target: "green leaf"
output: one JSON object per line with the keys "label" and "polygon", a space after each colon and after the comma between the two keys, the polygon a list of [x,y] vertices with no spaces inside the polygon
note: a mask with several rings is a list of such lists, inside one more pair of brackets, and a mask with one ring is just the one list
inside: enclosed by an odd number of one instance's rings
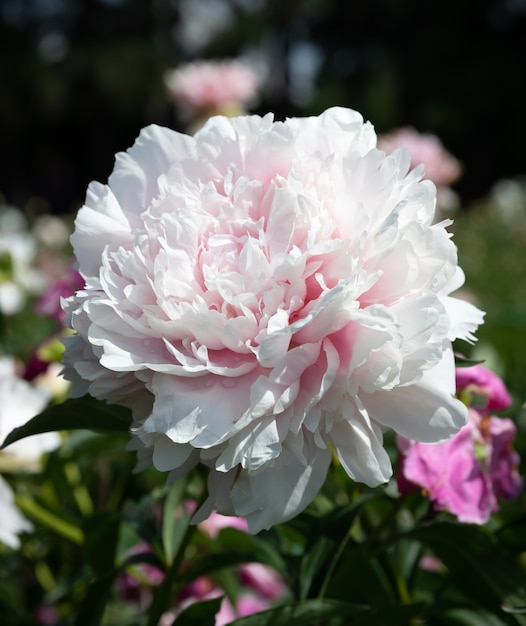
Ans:
{"label": "green leaf", "polygon": [[216,619],[216,615],[220,608],[222,597],[221,597],[200,601],[193,604],[188,607],[176,618],[172,624],[172,626],[215,626]]}
{"label": "green leaf", "polygon": [[80,398],[71,398],[58,405],[52,405],[20,427],[16,428],[7,436],[0,449],[4,448],[13,443],[28,436],[54,431],[78,429],[82,429],[108,431],[127,432],[132,422],[130,410],[117,405],[111,405],[87,395]]}
{"label": "green leaf", "polygon": [[245,562],[259,562],[270,566],[279,571],[283,571],[286,567],[286,563],[280,554],[278,550],[273,547],[269,541],[265,541],[262,537],[252,535],[235,528],[227,527],[222,529],[219,533],[217,542],[220,547],[221,551],[235,553],[241,555]]}
{"label": "green leaf", "polygon": [[[435,599],[432,600],[405,604],[392,605],[387,607],[378,608],[373,608],[370,614],[361,615],[352,620],[352,626],[407,626],[410,624],[427,624],[429,618],[449,616],[453,611],[458,610],[458,603],[454,601]],[[475,620],[469,623],[469,626],[481,626],[487,623],[483,621],[479,622]],[[449,624],[449,621],[445,622],[441,620],[437,622],[431,621],[428,623],[439,624]],[[502,622],[492,623],[492,626],[503,626]],[[480,611],[475,615],[487,615]]]}
{"label": "green leaf", "polygon": [[166,564],[171,565],[187,529],[189,522],[190,515],[182,505],[183,500],[187,487],[187,481],[181,478],[170,485],[169,489],[164,502],[162,525],[162,540]]}
{"label": "green leaf", "polygon": [[81,528],[69,522],[62,516],[58,516],[48,509],[38,504],[34,498],[16,494],[15,501],[21,511],[30,517],[31,519],[36,520],[49,528],[59,535],[77,544],[83,544],[84,536]]}
{"label": "green leaf", "polygon": [[182,571],[177,579],[177,589],[182,588],[197,578],[204,575],[209,575],[223,568],[240,565],[249,561],[253,562],[257,559],[248,557],[246,554],[233,552],[222,552],[214,554],[205,554],[194,559],[191,564]]}
{"label": "green leaf", "polygon": [[334,618],[347,618],[345,623],[349,624],[348,618],[355,618],[365,613],[370,614],[367,608],[362,606],[328,600],[305,600],[294,604],[277,607],[235,620],[228,626],[307,626],[318,623],[322,620],[326,620]]}
{"label": "green leaf", "polygon": [[459,368],[462,367],[469,367],[481,364],[485,362],[485,359],[477,360],[473,359],[469,359],[461,355],[456,353],[455,356],[455,367]]}
{"label": "green leaf", "polygon": [[158,556],[153,552],[142,552],[128,555],[119,565],[119,571],[125,571],[135,565],[139,565],[146,564],[156,568],[161,572],[164,572],[165,568],[164,564]]}
{"label": "green leaf", "polygon": [[304,555],[300,562],[299,581],[299,598],[303,599],[317,595],[321,589],[322,593],[344,552],[347,559],[354,543],[351,539],[350,534],[352,526],[365,505],[377,496],[373,494],[367,494],[350,504],[336,509],[321,518],[311,527]]}
{"label": "green leaf", "polygon": [[515,621],[520,624],[526,624],[526,616],[519,613],[526,605],[526,575],[523,569],[507,548],[499,543],[497,537],[481,526],[443,522],[420,527],[407,534],[430,547],[436,556],[446,565],[452,586],[468,598],[473,600],[477,605],[502,615],[503,611],[514,615]]}

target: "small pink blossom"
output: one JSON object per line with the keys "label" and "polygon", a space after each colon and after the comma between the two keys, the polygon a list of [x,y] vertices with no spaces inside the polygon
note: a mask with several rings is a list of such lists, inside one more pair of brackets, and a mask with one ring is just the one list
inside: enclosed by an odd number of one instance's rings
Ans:
{"label": "small pink blossom", "polygon": [[247,563],[240,566],[240,578],[243,584],[255,591],[265,598],[273,600],[284,595],[287,588],[280,574],[274,569],[261,563]]}
{"label": "small pink blossom", "polygon": [[[267,609],[270,607],[270,602],[264,598],[256,596],[250,593],[242,593],[237,599],[233,608],[228,601],[223,600],[222,606],[220,611],[216,617],[216,626],[223,626],[231,623],[234,619],[254,614]],[[224,604],[228,605],[223,608]]]}
{"label": "small pink blossom", "polygon": [[[116,581],[119,595],[124,601],[136,603],[141,609],[147,609],[152,600],[152,588],[160,584],[164,578],[164,573],[160,569],[149,563],[137,563],[130,567],[124,572],[118,576]],[[143,553],[153,553],[151,546],[145,542],[140,542],[131,548],[129,552],[130,556]]]}
{"label": "small pink blossom", "polygon": [[238,60],[225,60],[223,61],[200,61],[187,64],[166,73],[165,82],[169,92],[176,104],[182,105],[196,111],[215,110],[229,104],[246,104],[255,97],[258,87],[258,77],[252,69]]}
{"label": "small pink blossom", "polygon": [[60,622],[60,618],[57,609],[53,606],[49,604],[40,604],[37,608],[35,612],[35,622],[44,626],[54,626]]}
{"label": "small pink blossom", "polygon": [[248,531],[248,525],[245,518],[232,516],[225,516],[213,511],[208,518],[199,524],[199,528],[211,538],[215,538],[223,528],[235,528],[242,531]]}
{"label": "small pink blossom", "polygon": [[514,423],[509,419],[490,418],[490,435],[492,443],[492,453],[490,461],[490,473],[492,478],[493,488],[497,497],[505,499],[513,499],[519,494],[522,488],[522,479],[518,472],[518,468],[520,461],[520,456],[512,447],[516,434],[516,428]]}
{"label": "small pink blossom", "polygon": [[39,314],[48,316],[63,324],[65,314],[61,306],[61,299],[69,297],[74,294],[77,290],[81,289],[84,284],[82,277],[78,271],[71,265],[65,275],[55,280],[45,291],[40,297],[36,305],[36,310]]}
{"label": "small pink blossom", "polygon": [[480,396],[487,398],[487,402],[484,406],[488,411],[507,409],[512,403],[512,399],[501,378],[496,374],[482,365],[476,365],[469,367],[460,367],[456,369],[456,384],[458,392],[465,390],[473,392]]}
{"label": "small pink blossom", "polygon": [[448,511],[457,517],[461,522],[483,524],[497,508],[496,500],[492,491],[489,476],[476,456],[477,427],[471,420],[478,420],[478,413],[470,410],[470,422],[464,427],[451,440],[437,444],[426,444],[398,438],[398,443],[403,455],[402,459],[401,472],[405,480],[422,488],[425,495],[433,502],[435,509]]}
{"label": "small pink blossom", "polygon": [[492,416],[487,411],[492,401],[499,407],[508,406],[510,401],[509,394],[500,378],[484,367],[457,368],[457,384],[460,392],[471,387],[476,387],[477,395],[487,396],[487,406],[480,410],[472,407],[468,408],[468,422],[451,440],[433,445],[420,443],[401,437],[397,439],[401,460],[398,482],[400,491],[406,493],[419,486],[437,509],[449,511],[462,522],[482,524],[488,521],[492,513],[499,509],[498,498],[511,499],[518,496],[522,488],[522,480],[518,472],[519,456],[512,446],[517,430],[511,419]]}

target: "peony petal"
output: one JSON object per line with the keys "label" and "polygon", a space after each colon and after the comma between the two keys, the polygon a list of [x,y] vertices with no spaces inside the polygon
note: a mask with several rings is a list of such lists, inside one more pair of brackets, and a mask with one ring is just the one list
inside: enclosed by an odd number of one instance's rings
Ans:
{"label": "peony petal", "polygon": [[232,505],[236,515],[246,517],[250,533],[256,533],[277,523],[284,522],[298,514],[312,501],[324,482],[330,462],[330,450],[318,448],[313,442],[306,439],[304,452],[308,462],[305,466],[284,448],[274,465],[256,474],[242,472],[233,485],[231,491]]}
{"label": "peony petal", "polygon": [[391,462],[382,444],[383,439],[380,429],[372,423],[365,409],[358,404],[353,411],[351,406],[347,410],[348,415],[344,415],[332,425],[329,436],[335,448],[339,459],[348,475],[354,480],[365,483],[372,488],[388,481],[392,473]]}
{"label": "peony petal", "polygon": [[[387,391],[378,391],[372,394],[362,396],[363,403],[372,419],[384,426],[392,428],[402,436],[426,443],[432,443],[445,440],[451,437],[467,422],[467,407],[453,396],[455,388],[454,381],[453,355],[451,348],[447,347],[444,351],[444,357],[436,366],[424,373],[418,383],[400,387]],[[411,411],[407,410],[411,405]]]}
{"label": "peony petal", "polygon": [[120,205],[125,208],[133,228],[138,217],[159,193],[158,178],[169,170],[171,164],[175,161],[190,157],[195,155],[195,143],[192,137],[153,124],[143,129],[135,143],[127,152],[121,152],[116,155],[115,168],[109,179],[108,183]]}

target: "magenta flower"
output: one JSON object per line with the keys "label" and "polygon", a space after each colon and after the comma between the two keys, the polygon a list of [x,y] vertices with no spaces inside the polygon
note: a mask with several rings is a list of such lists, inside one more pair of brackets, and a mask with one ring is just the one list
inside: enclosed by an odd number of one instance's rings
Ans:
{"label": "magenta flower", "polygon": [[512,499],[516,497],[522,488],[522,480],[517,470],[520,462],[520,456],[512,447],[513,441],[516,435],[516,428],[513,422],[508,419],[491,418],[490,425],[490,435],[492,442],[492,453],[490,461],[490,472],[493,486],[496,496],[505,499]]}
{"label": "magenta flower", "polygon": [[501,378],[493,372],[481,365],[476,365],[471,367],[461,367],[456,369],[456,385],[459,392],[466,390],[474,393],[478,396],[487,397],[487,403],[483,406],[488,410],[500,410],[508,408],[512,403],[512,399]]}
{"label": "magenta flower", "polygon": [[40,297],[36,305],[36,310],[39,314],[49,316],[62,324],[64,320],[65,314],[61,306],[61,299],[69,297],[84,286],[84,280],[78,271],[71,265],[66,274],[52,283]]}
{"label": "magenta flower", "polygon": [[254,562],[255,563],[245,563],[240,566],[240,578],[243,584],[247,587],[258,593],[262,597],[272,600],[280,597],[284,595],[287,589],[282,577],[277,571],[270,567],[263,564]]}
{"label": "magenta flower", "polygon": [[487,412],[490,406],[502,408],[510,405],[511,399],[501,379],[495,374],[480,366],[457,369],[457,388],[460,393],[471,388],[476,394],[487,397],[487,403],[482,412],[472,407],[468,408],[468,423],[450,440],[437,444],[425,444],[399,437],[397,441],[402,456],[398,480],[400,492],[406,493],[419,487],[432,502],[436,510],[447,510],[462,522],[482,524],[488,521],[491,514],[499,509],[498,498],[511,499],[517,496],[522,488],[522,480],[518,472],[519,456],[512,446],[517,430],[511,419],[492,416]]}

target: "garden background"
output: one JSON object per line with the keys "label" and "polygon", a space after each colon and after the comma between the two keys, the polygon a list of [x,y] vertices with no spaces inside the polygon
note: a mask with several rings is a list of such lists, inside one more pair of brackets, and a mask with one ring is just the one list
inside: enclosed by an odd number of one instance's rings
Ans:
{"label": "garden background", "polygon": [[[106,180],[112,169],[115,153],[130,147],[143,126],[152,123],[183,130],[184,123],[166,91],[164,72],[195,59],[246,58],[263,76],[259,98],[249,110],[254,113],[274,112],[277,119],[316,114],[333,105],[355,108],[382,134],[405,125],[436,135],[462,163],[464,173],[454,187],[461,206],[451,215],[468,297],[487,313],[476,347],[461,346],[467,356],[481,360],[504,379],[514,401],[507,413],[519,426],[515,448],[526,459],[526,123],[526,2],[522,0],[483,0],[479,2],[396,0],[0,0],[0,143],[3,156],[0,171],[1,202],[19,208],[31,222],[48,213],[69,222],[82,203],[88,182]],[[164,486],[164,479],[153,471],[133,476],[134,456],[124,450],[126,437],[80,430],[67,437],[61,450],[50,455],[41,477],[16,476],[20,503],[38,531],[16,552],[0,551],[0,622],[6,626],[31,623],[39,606],[58,605],[55,621],[34,623],[134,624],[142,615],[92,584],[107,575],[108,561],[86,556],[111,544],[110,557],[120,558],[138,538],[159,542],[157,521],[149,517],[155,504],[183,497]],[[27,359],[52,326],[46,319],[35,322],[32,309],[3,322],[3,350]],[[265,538],[266,543],[246,539],[245,552],[281,569],[284,545],[294,554],[300,526]],[[504,518],[516,521],[518,529],[508,547],[522,559],[525,498],[504,506]],[[481,621],[483,617],[442,617],[428,623],[523,623],[520,611]],[[165,521],[160,532],[175,554],[180,532]],[[195,550],[221,550],[205,536]],[[220,580],[228,590],[236,585],[230,573]],[[91,616],[88,608],[94,597],[104,600]],[[241,539],[224,535],[227,548]],[[131,614],[123,618],[123,605]]]}

